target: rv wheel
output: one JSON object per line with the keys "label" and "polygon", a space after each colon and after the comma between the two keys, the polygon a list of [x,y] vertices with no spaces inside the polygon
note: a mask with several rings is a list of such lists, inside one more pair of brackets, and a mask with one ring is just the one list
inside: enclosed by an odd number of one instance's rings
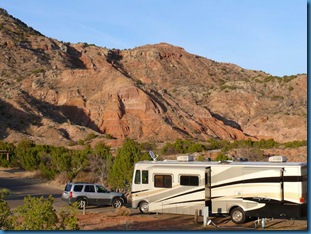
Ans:
{"label": "rv wheel", "polygon": [[233,209],[232,209],[230,213],[231,219],[234,223],[239,224],[241,224],[245,222],[246,218],[245,213],[242,208],[238,207],[237,207]]}
{"label": "rv wheel", "polygon": [[148,213],[149,209],[149,204],[146,202],[141,202],[139,206],[140,212],[143,213]]}

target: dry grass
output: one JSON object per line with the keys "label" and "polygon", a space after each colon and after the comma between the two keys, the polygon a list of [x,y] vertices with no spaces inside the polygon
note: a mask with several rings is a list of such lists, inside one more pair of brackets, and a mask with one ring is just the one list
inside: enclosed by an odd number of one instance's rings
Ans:
{"label": "dry grass", "polygon": [[127,208],[123,206],[116,208],[115,211],[118,216],[129,216],[131,213],[130,209]]}

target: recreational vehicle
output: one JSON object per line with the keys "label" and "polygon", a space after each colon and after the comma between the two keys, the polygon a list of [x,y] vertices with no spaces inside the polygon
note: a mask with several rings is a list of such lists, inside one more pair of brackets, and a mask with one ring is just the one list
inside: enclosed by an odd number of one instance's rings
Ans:
{"label": "recreational vehicle", "polygon": [[307,217],[307,163],[287,162],[285,156],[275,156],[270,158],[268,162],[230,161],[221,162],[211,161],[194,161],[192,156],[180,156],[175,160],[153,161],[142,161],[135,164],[133,175],[132,188],[132,208],[139,208],[142,213],[168,213],[194,215],[196,211],[201,215],[208,210],[208,216],[226,215],[230,215],[232,221],[238,224],[244,223],[248,217],[270,218],[299,219]]}

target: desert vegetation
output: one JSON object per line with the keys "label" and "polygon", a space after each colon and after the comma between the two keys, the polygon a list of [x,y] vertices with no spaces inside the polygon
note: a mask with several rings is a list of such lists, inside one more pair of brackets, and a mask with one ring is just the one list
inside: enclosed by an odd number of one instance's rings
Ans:
{"label": "desert vegetation", "polygon": [[28,196],[24,198],[24,204],[20,206],[13,210],[11,210],[8,204],[4,199],[4,195],[0,191],[0,230],[80,230],[79,226],[76,212],[77,212],[75,205],[68,208],[63,207],[58,214],[53,207],[53,203],[54,199],[51,195],[46,199],[42,197],[41,198]]}
{"label": "desert vegetation", "polygon": [[255,141],[247,140],[230,141],[213,139],[201,143],[190,140],[184,140],[178,139],[173,143],[166,143],[161,148],[157,148],[156,144],[147,142],[139,143],[131,139],[127,138],[121,147],[118,147],[113,156],[113,150],[108,146],[101,142],[92,147],[85,143],[82,150],[74,150],[62,147],[47,145],[38,145],[31,141],[26,139],[14,144],[0,141],[0,150],[3,152],[9,152],[9,161],[4,153],[0,158],[0,165],[3,167],[15,167],[30,171],[40,171],[41,176],[49,180],[57,180],[63,184],[69,181],[86,180],[90,182],[98,182],[114,190],[121,190],[127,192],[129,183],[132,179],[133,166],[137,161],[146,160],[152,160],[147,152],[151,150],[159,155],[158,160],[162,160],[171,155],[196,153],[198,155],[197,160],[204,160],[205,153],[211,150],[218,150],[217,156],[212,159],[218,161],[232,159],[232,151],[238,157],[241,155],[253,161],[259,161],[263,160],[263,149],[296,148],[307,145],[307,141],[295,141],[284,143],[278,143],[272,139]]}
{"label": "desert vegetation", "polygon": [[[172,155],[181,154],[193,154],[197,155],[196,160],[201,161],[206,160],[205,155],[206,151],[214,151],[218,152],[216,157],[213,159],[218,161],[232,159],[232,151],[249,159],[255,161],[263,160],[263,149],[296,148],[308,145],[306,141],[295,141],[284,143],[278,143],[272,139],[256,141],[248,140],[231,141],[212,139],[201,143],[188,140],[177,139],[174,143],[166,143],[161,148],[157,148],[156,144],[147,142],[139,143],[127,138],[121,147],[117,148],[114,154],[112,149],[101,142],[93,147],[86,144],[82,150],[73,150],[63,147],[59,147],[48,145],[37,145],[33,142],[25,139],[15,144],[0,141],[0,152],[5,152],[0,159],[0,166],[20,168],[29,171],[39,171],[43,177],[49,180],[57,180],[64,183],[68,181],[82,181],[99,182],[114,190],[129,193],[129,185],[132,178],[132,174],[134,165],[137,161],[146,160],[151,160],[148,151],[152,150],[159,155],[158,160],[162,160]],[[10,209],[4,197],[11,193],[7,188],[0,188],[0,230],[78,230],[80,229],[75,206],[64,208],[57,212],[53,207],[54,198],[50,195],[48,198],[28,196],[24,198],[24,204],[13,210]],[[9,152],[9,161],[6,153]]]}

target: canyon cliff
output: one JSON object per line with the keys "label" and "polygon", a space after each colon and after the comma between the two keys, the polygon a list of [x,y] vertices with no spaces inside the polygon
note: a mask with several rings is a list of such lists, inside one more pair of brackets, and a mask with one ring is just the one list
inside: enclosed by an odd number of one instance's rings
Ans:
{"label": "canyon cliff", "polygon": [[92,134],[101,136],[115,146],[126,137],[143,142],[172,142],[179,138],[203,141],[212,138],[230,140],[249,139],[273,139],[279,142],[307,140],[307,74],[300,74],[282,77],[275,77],[265,72],[246,69],[234,64],[217,62],[188,52],[182,48],[165,43],[146,45],[127,50],[110,49],[84,43],[74,44],[47,37],[0,9],[0,87],[1,91],[0,102],[0,139],[15,142],[26,137],[40,144],[50,144],[67,146]]}

